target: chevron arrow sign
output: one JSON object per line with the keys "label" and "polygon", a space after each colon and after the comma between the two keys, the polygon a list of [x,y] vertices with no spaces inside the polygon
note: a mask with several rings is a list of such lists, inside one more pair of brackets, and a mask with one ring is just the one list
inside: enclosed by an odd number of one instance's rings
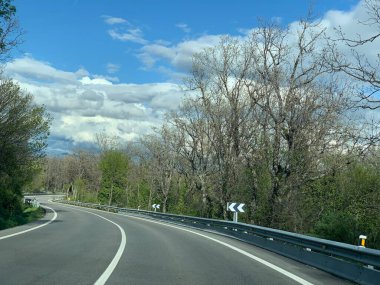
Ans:
{"label": "chevron arrow sign", "polygon": [[160,204],[154,204],[153,203],[152,208],[156,209],[160,209]]}
{"label": "chevron arrow sign", "polygon": [[227,210],[233,212],[245,212],[243,208],[246,205],[243,203],[242,203],[231,202],[227,203]]}

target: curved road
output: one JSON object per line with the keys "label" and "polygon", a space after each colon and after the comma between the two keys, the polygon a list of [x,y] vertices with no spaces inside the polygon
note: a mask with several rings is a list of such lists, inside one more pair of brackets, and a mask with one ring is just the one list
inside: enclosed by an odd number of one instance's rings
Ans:
{"label": "curved road", "polygon": [[45,218],[34,223],[0,232],[0,284],[179,284],[353,284],[324,272],[242,242],[214,234],[136,217],[122,215],[48,202],[47,197],[38,197],[45,207],[50,207]]}

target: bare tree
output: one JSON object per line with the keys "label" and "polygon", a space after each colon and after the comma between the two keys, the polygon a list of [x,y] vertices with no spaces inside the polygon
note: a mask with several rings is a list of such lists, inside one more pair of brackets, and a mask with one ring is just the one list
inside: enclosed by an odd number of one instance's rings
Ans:
{"label": "bare tree", "polygon": [[[337,76],[329,74],[331,70],[325,62],[324,32],[318,24],[312,24],[309,18],[290,30],[281,28],[272,24],[266,24],[252,32],[248,39],[241,40],[222,38],[220,44],[195,56],[192,74],[187,82],[189,89],[197,92],[195,97],[188,99],[179,112],[168,119],[177,131],[177,141],[181,142],[176,150],[184,158],[194,171],[196,181],[203,177],[207,177],[213,200],[217,201],[225,219],[227,216],[225,203],[238,194],[240,185],[250,192],[251,206],[257,207],[257,193],[265,188],[266,225],[277,226],[288,217],[281,218],[281,214],[286,213],[292,216],[292,206],[299,197],[301,188],[321,174],[323,156],[328,152],[337,150],[343,142],[342,127],[345,123],[344,115],[350,103],[349,86]],[[262,176],[269,177],[269,183],[263,186]],[[243,175],[247,170],[251,173],[247,179]],[[202,186],[203,191],[208,188]]]}
{"label": "bare tree", "polygon": [[76,199],[82,199],[85,193],[90,193],[92,197],[96,197],[98,192],[99,192],[100,186],[101,173],[99,167],[99,156],[98,154],[76,149],[73,154],[62,157],[47,157],[44,162],[44,180],[45,190],[55,192],[67,191]]}
{"label": "bare tree", "polygon": [[264,153],[271,174],[271,188],[269,198],[269,211],[267,224],[272,225],[278,225],[280,214],[284,215],[283,206],[289,207],[291,201],[296,199],[300,188],[318,174],[322,157],[326,150],[339,140],[338,134],[342,123],[342,117],[350,103],[347,89],[343,81],[329,73],[324,61],[323,36],[323,30],[316,24],[312,24],[308,20],[300,22],[296,30],[296,36],[289,31],[273,26],[264,26],[253,33],[250,42],[251,49],[256,51],[252,73],[252,80],[247,86],[253,104],[262,114],[258,119],[262,128],[262,136],[267,149]]}
{"label": "bare tree", "polygon": [[4,0],[0,2],[0,62],[4,63],[11,59],[10,51],[20,44],[22,41],[23,30],[20,27],[16,18],[16,6],[12,5],[11,0]]}
{"label": "bare tree", "polygon": [[177,154],[177,163],[176,167],[179,174],[185,178],[189,187],[189,192],[196,192],[201,193],[202,199],[202,203],[201,216],[211,217],[210,194],[210,177],[212,173],[210,169],[212,164],[212,156],[211,143],[209,140],[211,129],[203,108],[201,104],[196,100],[189,98],[183,102],[179,110],[168,115],[167,119],[172,128],[172,140],[170,141]]}
{"label": "bare tree", "polygon": [[[78,172],[76,176],[75,180],[80,183],[85,184],[85,189],[80,190],[92,193],[97,193],[92,196],[97,196],[100,189],[101,173],[99,167],[100,157],[98,154],[79,149],[76,149],[72,155],[74,157],[76,165]],[[83,195],[83,193],[78,193],[79,195]],[[80,179],[83,182],[79,182]]]}
{"label": "bare tree", "polygon": [[105,151],[118,149],[120,148],[120,144],[116,136],[112,136],[107,134],[103,131],[104,132],[100,132],[95,135],[95,142],[99,149],[101,153],[105,152]]}
{"label": "bare tree", "polygon": [[155,192],[160,194],[162,198],[162,211],[165,212],[167,211],[169,195],[173,185],[173,180],[175,173],[175,159],[173,150],[171,149],[168,141],[169,135],[166,129],[162,128],[158,134],[147,135],[142,139],[141,143],[145,148],[147,157],[149,162],[148,167],[150,173],[152,185],[151,196],[150,194],[149,200],[152,200],[153,188],[155,188]]}
{"label": "bare tree", "polygon": [[[138,208],[144,208],[150,210],[152,205],[152,201],[155,195],[156,191],[155,179],[152,174],[151,159],[152,159],[150,151],[146,146],[145,142],[149,140],[146,136],[139,141],[128,142],[126,149],[127,155],[131,158],[131,162],[130,169],[128,172],[128,185],[130,194],[133,193],[135,197],[135,201],[131,204]],[[129,208],[131,206],[128,204]]]}
{"label": "bare tree", "polygon": [[50,191],[54,192],[52,193],[58,192],[62,192],[64,187],[63,172],[62,162],[62,158],[54,157],[47,157],[44,161],[44,186],[45,190]]}
{"label": "bare tree", "polygon": [[[330,51],[327,55],[328,57],[327,62],[333,70],[342,72],[358,82],[358,95],[359,99],[357,107],[369,109],[376,109],[380,107],[380,100],[377,98],[380,90],[380,54],[376,53],[376,58],[370,58],[360,50],[363,48],[369,48],[380,41],[380,2],[377,0],[366,0],[362,3],[367,13],[367,18],[363,19],[358,19],[358,25],[364,28],[374,30],[371,35],[364,37],[359,34],[353,37],[348,37],[341,27],[336,28],[337,33],[337,37],[330,39]],[[342,43],[349,48],[349,54],[345,53],[339,45]]]}
{"label": "bare tree", "polygon": [[[208,166],[208,175],[213,200],[217,201],[219,211],[223,213],[224,218],[227,218],[226,205],[230,200],[237,184],[239,166],[242,162],[243,157],[250,147],[251,106],[247,91],[246,85],[252,63],[254,51],[241,44],[238,40],[224,36],[217,47],[206,50],[194,56],[192,76],[187,81],[188,89],[198,91],[198,97],[188,101],[188,112],[182,114],[182,122],[178,118],[173,121],[177,127],[184,129],[186,136],[190,139],[192,151],[191,155],[197,154],[197,159],[201,164],[195,167],[199,181],[205,180],[201,176],[205,174],[204,167],[206,162]],[[191,163],[192,158],[187,156]],[[202,186],[203,191],[207,188]]]}

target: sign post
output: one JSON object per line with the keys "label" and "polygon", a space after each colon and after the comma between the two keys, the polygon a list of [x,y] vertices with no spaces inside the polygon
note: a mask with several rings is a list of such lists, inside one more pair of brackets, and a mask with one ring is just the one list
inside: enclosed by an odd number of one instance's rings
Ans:
{"label": "sign post", "polygon": [[233,215],[233,220],[236,224],[238,221],[238,212],[234,212]]}
{"label": "sign post", "polygon": [[245,205],[244,203],[228,202],[227,205],[227,211],[229,211],[233,212],[233,222],[237,223],[238,221],[238,213],[241,212],[245,212],[243,208]]}

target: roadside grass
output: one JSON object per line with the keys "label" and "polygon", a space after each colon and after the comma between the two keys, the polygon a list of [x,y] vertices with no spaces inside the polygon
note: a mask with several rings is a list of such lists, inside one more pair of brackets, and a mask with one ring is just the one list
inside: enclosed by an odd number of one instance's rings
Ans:
{"label": "roadside grass", "polygon": [[45,211],[43,208],[39,207],[40,208],[32,207],[25,207],[22,213],[18,215],[10,217],[8,220],[4,220],[0,218],[0,230],[1,230],[18,226],[26,224],[37,220],[45,216]]}

